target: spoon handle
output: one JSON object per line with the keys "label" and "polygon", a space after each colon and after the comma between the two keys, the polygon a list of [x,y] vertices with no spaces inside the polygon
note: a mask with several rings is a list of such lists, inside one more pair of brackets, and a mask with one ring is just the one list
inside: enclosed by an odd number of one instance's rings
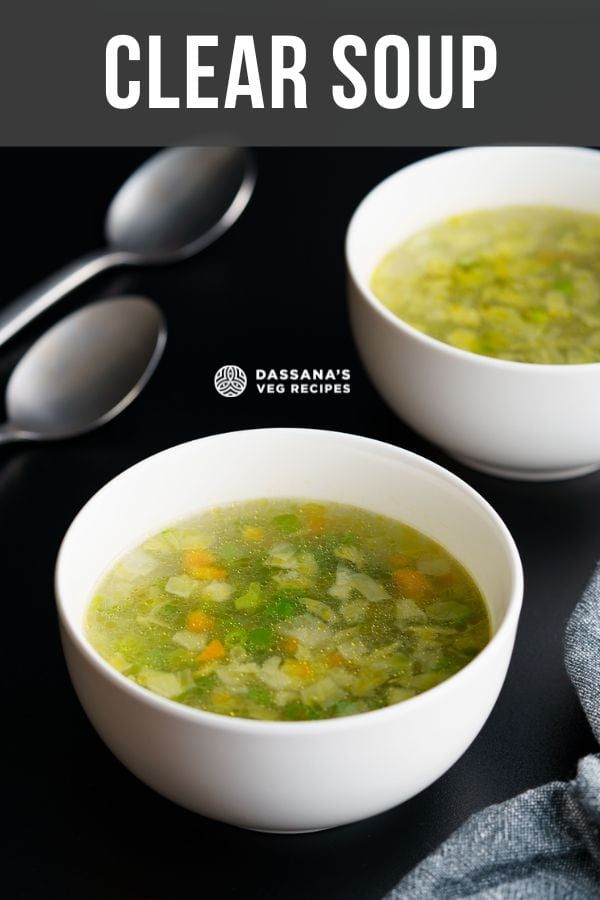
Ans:
{"label": "spoon handle", "polygon": [[85,256],[66,266],[40,284],[29,291],[0,311],[0,347],[32,321],[76,288],[103,271],[115,267],[134,263],[136,259],[133,254],[115,251],[101,250]]}

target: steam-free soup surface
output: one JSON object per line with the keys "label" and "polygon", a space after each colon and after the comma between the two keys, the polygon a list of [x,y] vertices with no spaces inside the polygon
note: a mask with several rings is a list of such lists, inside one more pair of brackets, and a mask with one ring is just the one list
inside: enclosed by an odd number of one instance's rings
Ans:
{"label": "steam-free soup surface", "polygon": [[503,359],[531,363],[570,364],[600,362],[600,216],[558,208],[538,206],[504,207],[457,216],[417,233],[383,258],[372,276],[372,291],[389,309],[412,326],[437,339],[464,350]]}
{"label": "steam-free soup surface", "polygon": [[438,544],[401,523],[357,508],[327,503],[264,500],[218,508],[154,536],[119,562],[101,583],[87,613],[87,631],[91,644],[118,670],[147,689],[187,705],[225,715],[272,720],[318,719],[355,714],[406,700],[438,684],[467,664],[489,640],[489,621],[483,598],[467,571]]}

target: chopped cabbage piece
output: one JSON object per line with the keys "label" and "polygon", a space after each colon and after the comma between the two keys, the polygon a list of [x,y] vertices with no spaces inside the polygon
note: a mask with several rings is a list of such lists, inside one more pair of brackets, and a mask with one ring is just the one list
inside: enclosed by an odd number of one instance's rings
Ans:
{"label": "chopped cabbage piece", "polygon": [[333,633],[332,629],[322,621],[311,614],[306,613],[284,622],[279,625],[280,632],[287,636],[296,638],[300,643],[312,648],[320,646],[326,643],[332,639]]}
{"label": "chopped cabbage piece", "polygon": [[297,559],[296,550],[291,543],[278,543],[269,550],[267,557],[267,564],[272,567],[286,569],[293,569],[297,567]]}
{"label": "chopped cabbage piece", "polygon": [[128,599],[132,590],[132,585],[130,581],[124,582],[114,578],[109,585],[104,586],[103,593],[95,595],[94,602],[98,609],[109,610],[117,606]]}
{"label": "chopped cabbage piece", "polygon": [[351,688],[351,693],[355,696],[362,696],[368,693],[387,681],[388,675],[387,671],[376,669],[362,668],[360,672],[357,676]]}
{"label": "chopped cabbage piece", "polygon": [[359,623],[364,621],[366,617],[368,609],[368,601],[361,599],[356,599],[354,600],[347,600],[342,603],[340,607],[340,612],[344,619],[349,623]]}
{"label": "chopped cabbage piece", "polygon": [[301,601],[309,612],[317,616],[326,622],[334,622],[337,620],[337,616],[334,610],[327,604],[321,601],[307,597],[301,599]]}
{"label": "chopped cabbage piece", "polygon": [[309,578],[314,578],[318,573],[318,567],[314,556],[315,555],[309,552],[300,552],[297,557],[297,565],[296,567],[300,575]]}
{"label": "chopped cabbage piece", "polygon": [[167,698],[172,698],[180,695],[193,686],[194,682],[191,672],[185,671],[174,673],[167,672],[149,669],[144,669],[138,674],[137,679],[140,684],[160,695]]}
{"label": "chopped cabbage piece", "polygon": [[165,584],[165,591],[179,597],[188,598],[197,586],[198,582],[193,578],[185,574],[179,575],[171,576]]}
{"label": "chopped cabbage piece", "polygon": [[293,570],[283,571],[273,577],[274,584],[283,589],[294,590],[309,590],[313,584],[310,579],[299,574],[298,570],[294,569]]}
{"label": "chopped cabbage piece", "polygon": [[187,529],[183,530],[177,530],[176,535],[179,545],[181,549],[208,549],[211,543],[210,538],[206,533],[193,529]]}
{"label": "chopped cabbage piece", "polygon": [[162,610],[170,606],[170,602],[167,600],[154,605],[147,614],[141,614],[136,617],[137,622],[144,625],[153,625],[158,626],[162,629],[165,629],[169,624],[166,619],[160,617],[161,611]]}
{"label": "chopped cabbage piece", "polygon": [[215,602],[222,602],[228,600],[232,595],[235,587],[223,581],[212,581],[204,587],[201,592],[201,596],[205,599]]}
{"label": "chopped cabbage piece", "polygon": [[176,533],[174,529],[168,529],[146,540],[143,545],[143,549],[150,554],[159,558],[169,558],[181,549]]}
{"label": "chopped cabbage piece", "polygon": [[426,612],[418,606],[414,600],[406,598],[401,598],[396,601],[396,617],[399,624],[404,625],[416,623],[425,623],[427,620]]}
{"label": "chopped cabbage piece", "polygon": [[338,558],[352,563],[359,568],[365,565],[366,559],[364,553],[356,547],[352,545],[342,545],[335,549],[335,556]]}
{"label": "chopped cabbage piece", "polygon": [[122,567],[131,575],[136,576],[142,576],[147,575],[155,569],[158,564],[157,560],[143,549],[138,548],[126,556],[121,563]]}
{"label": "chopped cabbage piece", "polygon": [[391,596],[385,588],[368,575],[361,573],[355,573],[353,579],[353,588],[366,599],[372,602],[376,602],[387,599]]}
{"label": "chopped cabbage piece", "polygon": [[300,694],[304,703],[309,704],[318,704],[326,708],[328,708],[346,697],[346,692],[336,682],[331,676],[326,676],[320,680],[301,689]]}
{"label": "chopped cabbage piece", "polygon": [[368,600],[376,602],[389,598],[389,593],[385,588],[369,576],[363,573],[358,573],[341,565],[337,567],[336,580],[333,586],[328,590],[328,594],[336,599],[342,600],[346,600],[350,598],[353,591],[355,591]]}
{"label": "chopped cabbage piece", "polygon": [[285,672],[281,671],[281,657],[277,656],[272,656],[264,662],[259,671],[258,676],[262,681],[270,687],[276,690],[285,689],[293,684],[293,680]]}
{"label": "chopped cabbage piece", "polygon": [[199,653],[205,647],[208,642],[208,638],[206,634],[200,633],[196,633],[186,630],[181,630],[173,634],[172,639],[175,643],[190,651]]}
{"label": "chopped cabbage piece", "polygon": [[295,699],[296,695],[295,691],[291,690],[276,690],[274,697],[274,702],[277,707],[283,707]]}
{"label": "chopped cabbage piece", "polygon": [[358,662],[367,655],[367,649],[362,641],[354,639],[351,639],[338,644],[338,650],[342,656],[350,662]]}
{"label": "chopped cabbage piece", "polygon": [[248,686],[248,676],[259,676],[260,667],[255,662],[249,661],[233,661],[227,664],[223,664],[215,669],[218,678],[230,689],[235,692],[246,693]]}
{"label": "chopped cabbage piece", "polygon": [[344,566],[337,566],[336,580],[333,586],[328,590],[328,594],[338,600],[346,600],[350,598],[353,587],[353,577],[355,573],[351,570]]}
{"label": "chopped cabbage piece", "polygon": [[329,675],[339,686],[347,690],[353,685],[356,679],[356,675],[355,675],[344,668],[337,667],[330,670]]}
{"label": "chopped cabbage piece", "polygon": [[370,654],[370,659],[384,659],[397,653],[398,649],[401,645],[401,641],[396,641],[377,648]]}

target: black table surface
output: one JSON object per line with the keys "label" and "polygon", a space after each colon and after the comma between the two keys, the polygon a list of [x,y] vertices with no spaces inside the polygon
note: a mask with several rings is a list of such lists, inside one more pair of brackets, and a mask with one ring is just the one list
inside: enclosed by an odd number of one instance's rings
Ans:
{"label": "black table surface", "polygon": [[[226,236],[194,260],[178,267],[115,273],[86,288],[0,352],[0,374],[5,381],[16,360],[39,330],[85,300],[123,292],[148,294],[160,303],[168,321],[169,339],[164,359],[144,393],[124,414],[98,432],[62,444],[2,446],[0,460],[2,673],[5,703],[3,817],[9,834],[1,876],[5,897],[71,900],[157,900],[171,896],[301,900],[320,898],[378,898],[474,811],[546,781],[573,777],[578,759],[593,749],[594,741],[562,663],[564,625],[600,553],[600,473],[568,482],[537,484],[499,480],[466,469],[417,436],[392,414],[372,388],[355,353],[346,317],[343,242],[346,224],[359,199],[385,175],[426,153],[414,150],[266,150],[258,151],[259,178],[256,193],[244,216]],[[76,512],[103,483],[141,458],[179,442],[222,431],[265,426],[301,426],[355,432],[415,450],[454,470],[492,503],[511,529],[522,554],[526,579],[524,605],[513,660],[500,699],[476,741],[444,777],[406,804],[361,823],[316,834],[283,837],[249,832],[201,818],[168,802],[141,784],[106,749],[86,719],[70,686],[59,643],[52,585],[54,560],[63,534]],[[147,150],[2,150],[4,238],[2,304],[76,255],[102,243],[102,215],[113,191]],[[218,397],[211,382],[216,368],[230,361],[245,368],[316,367],[352,369],[350,396],[261,396],[252,388],[235,400]]]}

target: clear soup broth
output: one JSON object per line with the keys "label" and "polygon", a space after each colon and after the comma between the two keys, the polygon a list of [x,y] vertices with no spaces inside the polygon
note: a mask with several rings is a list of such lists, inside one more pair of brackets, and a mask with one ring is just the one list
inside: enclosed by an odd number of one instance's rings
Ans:
{"label": "clear soup broth", "polygon": [[447,679],[475,657],[490,639],[490,623],[482,594],[466,570],[442,546],[402,523],[355,507],[295,500],[261,500],[217,508],[153,536],[115,565],[99,586],[88,611],[86,624],[89,641],[112,666],[148,690],[186,705],[219,714],[267,720],[306,720],[351,715],[407,700]]}
{"label": "clear soup broth", "polygon": [[460,214],[417,233],[382,258],[372,277],[371,288],[380,301],[402,320],[430,336],[460,349],[506,360],[542,364],[576,364],[600,362],[600,215],[544,206],[508,207]]}

